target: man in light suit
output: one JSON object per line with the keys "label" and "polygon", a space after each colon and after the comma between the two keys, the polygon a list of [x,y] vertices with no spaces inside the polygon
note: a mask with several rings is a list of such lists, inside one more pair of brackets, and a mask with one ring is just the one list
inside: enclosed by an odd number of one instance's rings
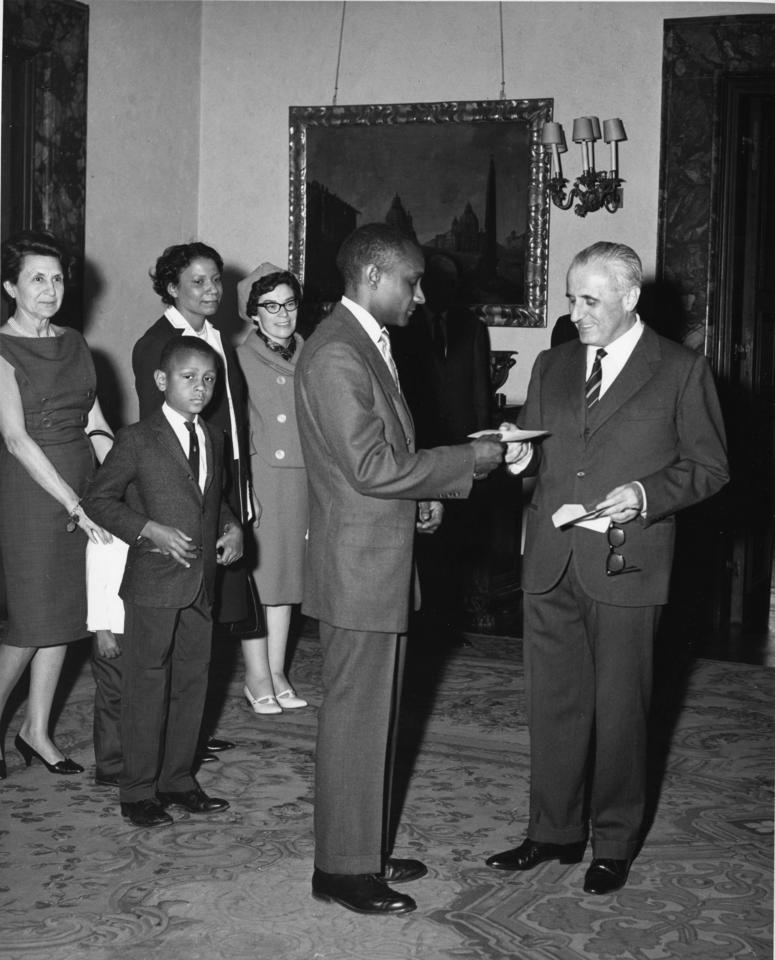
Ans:
{"label": "man in light suit", "polygon": [[387,885],[417,879],[427,872],[422,862],[390,857],[386,845],[391,768],[391,730],[397,715],[406,631],[413,583],[413,542],[415,531],[434,531],[441,519],[441,498],[467,497],[475,478],[485,476],[503,460],[503,446],[492,438],[416,452],[412,419],[401,393],[385,325],[405,326],[415,306],[424,301],[420,283],[425,263],[415,244],[385,224],[370,224],[358,229],[343,242],[336,261],[345,281],[345,297],[309,338],[301,354],[296,375],[296,406],[302,447],[309,478],[310,528],[303,612],[318,619],[322,647],[324,696],[318,719],[315,812],[315,868],[312,884],[313,896],[366,914],[403,914],[416,908],[414,900]]}
{"label": "man in light suit", "polygon": [[[583,854],[590,820],[593,859],[584,879],[585,892],[606,895],[624,886],[639,842],[644,810],[647,718],[651,690],[653,642],[661,607],[667,602],[675,533],[675,513],[716,493],[728,480],[723,423],[710,369],[702,356],[661,337],[642,324],[636,312],[642,279],[640,259],[628,246],[599,242],[578,253],[566,277],[569,305],[580,338],[538,355],[519,426],[549,431],[539,443],[514,445],[507,455],[511,472],[537,473],[537,484],[528,512],[523,570],[526,686],[531,749],[530,816],[526,839],[520,846],[489,857],[488,865],[503,870],[529,870],[544,861],[578,862]],[[552,517],[562,505],[577,505],[577,514],[594,511],[599,519],[556,525]]]}

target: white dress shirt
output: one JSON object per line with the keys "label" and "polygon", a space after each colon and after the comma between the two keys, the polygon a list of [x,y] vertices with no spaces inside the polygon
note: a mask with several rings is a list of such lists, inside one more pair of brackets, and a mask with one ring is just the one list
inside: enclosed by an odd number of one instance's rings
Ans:
{"label": "white dress shirt", "polygon": [[[397,371],[389,344],[389,335],[386,330],[364,307],[344,295],[341,299],[341,303],[351,311],[379,351],[396,385],[400,388]],[[387,336],[387,346],[382,345],[386,342],[381,339],[384,332]]]}
{"label": "white dress shirt", "polygon": [[[187,458],[190,444],[190,435],[185,423],[187,419],[168,405],[165,400],[162,406],[162,412],[175,433]],[[194,421],[196,434],[199,446],[199,488],[203,493],[207,474],[206,446],[205,435],[198,416],[194,416]]]}

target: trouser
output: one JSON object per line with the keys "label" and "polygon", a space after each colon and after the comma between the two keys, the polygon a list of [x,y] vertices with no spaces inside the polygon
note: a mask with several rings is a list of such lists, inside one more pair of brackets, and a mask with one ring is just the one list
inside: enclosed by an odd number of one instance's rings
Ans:
{"label": "trouser", "polygon": [[531,742],[531,775],[529,837],[538,842],[570,843],[586,839],[585,795],[588,791],[593,853],[596,858],[630,859],[636,851],[644,812],[648,713],[652,681],[653,644],[661,607],[619,607],[592,600],[581,590],[571,561],[559,583],[545,594],[525,594],[525,669],[529,731]]}
{"label": "trouser", "polygon": [[[91,658],[91,669],[95,684],[95,694],[93,724],[93,737],[97,776],[110,777],[119,775],[122,765],[122,756],[120,735],[121,696],[122,678],[122,656],[111,659],[101,657],[97,651],[96,640],[94,640]],[[118,634],[118,638],[123,640],[123,635]]]}
{"label": "trouser", "polygon": [[345,874],[379,873],[383,870],[389,824],[389,806],[406,637],[402,635],[341,629],[322,622],[318,625],[323,650],[323,700],[318,717],[314,826],[316,867],[328,873]]}
{"label": "trouser", "polygon": [[201,587],[193,604],[181,609],[147,607],[126,602],[125,643],[122,652],[123,665],[122,684],[121,743],[124,762],[119,780],[121,802],[135,802],[155,796],[156,791],[177,792],[188,790],[196,786],[192,772],[207,688],[212,628],[210,606]]}

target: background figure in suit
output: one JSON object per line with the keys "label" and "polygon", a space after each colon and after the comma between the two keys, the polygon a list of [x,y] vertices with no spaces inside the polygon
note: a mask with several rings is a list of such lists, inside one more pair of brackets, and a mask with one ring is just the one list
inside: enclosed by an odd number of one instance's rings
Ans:
{"label": "background figure in suit", "polygon": [[[579,861],[587,836],[585,793],[588,789],[593,861],[585,876],[584,891],[602,895],[623,887],[639,842],[644,810],[647,716],[651,691],[653,642],[661,607],[667,602],[675,532],[675,513],[716,493],[728,480],[723,424],[712,376],[704,357],[662,338],[643,325],[636,312],[643,272],[636,252],[623,245],[600,242],[576,255],[566,277],[570,309],[581,339],[540,353],[533,370],[519,426],[549,431],[541,443],[514,445],[507,455],[511,472],[537,472],[538,480],[528,512],[523,570],[526,684],[531,750],[530,816],[526,840],[520,846],[489,858],[488,865],[505,870],[528,870],[544,860]],[[608,520],[607,534],[576,523],[555,527],[551,516],[564,504],[578,504]]]}
{"label": "background figure in suit", "polygon": [[[422,449],[465,442],[469,434],[490,426],[491,385],[489,363],[489,339],[486,326],[469,310],[460,304],[460,274],[453,259],[441,253],[428,256],[422,286],[426,302],[414,312],[407,327],[396,329],[391,339],[402,388],[414,420],[417,446]],[[429,632],[448,642],[457,638],[462,627],[464,585],[473,579],[465,573],[473,570],[483,544],[482,497],[486,498],[488,483],[474,487],[469,498],[446,503],[444,522],[435,536],[419,538],[416,547],[422,595],[422,634],[427,638]]]}
{"label": "background figure in suit", "polygon": [[383,223],[361,227],[343,242],[336,261],[345,281],[345,296],[307,341],[297,363],[296,411],[309,484],[310,525],[303,612],[318,619],[323,655],[323,701],[319,712],[316,763],[314,896],[362,913],[405,913],[416,908],[415,902],[386,885],[418,878],[427,871],[420,861],[391,858],[385,844],[392,763],[390,752],[391,728],[397,714],[413,573],[412,552],[415,529],[431,532],[440,524],[442,508],[437,498],[466,497],[475,477],[487,475],[503,459],[502,445],[491,438],[416,452],[412,420],[400,390],[385,325],[405,326],[415,306],[422,303],[423,256],[414,243]]}
{"label": "background figure in suit", "polygon": [[577,326],[572,322],[570,314],[565,314],[558,317],[552,329],[550,337],[550,343],[551,347],[559,346],[560,344],[577,340],[579,336]]}
{"label": "background figure in suit", "polygon": [[[243,524],[250,518],[246,445],[247,423],[245,389],[234,349],[210,321],[217,311],[221,301],[223,261],[216,249],[200,242],[168,246],[157,260],[152,276],[153,287],[165,305],[164,314],[142,335],[133,348],[132,363],[141,419],[160,408],[163,398],[154,381],[163,348],[172,338],[190,336],[204,340],[217,352],[222,373],[215,386],[212,399],[201,416],[223,436],[225,471],[225,494],[231,510]],[[216,623],[227,625],[243,622],[250,613],[248,573],[244,564],[240,563],[219,569],[213,613]],[[216,759],[215,752],[234,746],[230,741],[211,737],[203,731],[199,762]],[[216,718],[206,717],[204,728],[214,728]]]}
{"label": "background figure in suit", "polygon": [[227,808],[227,801],[206,796],[193,778],[192,769],[206,692],[212,630],[212,608],[217,564],[231,563],[242,555],[242,529],[222,496],[223,439],[198,416],[210,400],[218,371],[218,354],[204,342],[193,338],[172,339],[163,350],[155,382],[166,398],[162,408],[139,422],[123,429],[84,498],[110,531],[130,545],[120,591],[125,607],[125,643],[122,651],[121,712],[120,725],[123,762],[119,779],[121,813],[137,826],[156,826],[172,822],[163,807],[175,803],[196,814]]}

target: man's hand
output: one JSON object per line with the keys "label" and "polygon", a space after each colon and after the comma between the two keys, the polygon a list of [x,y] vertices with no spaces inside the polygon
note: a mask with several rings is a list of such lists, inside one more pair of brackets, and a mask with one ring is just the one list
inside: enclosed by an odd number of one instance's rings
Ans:
{"label": "man's hand", "polygon": [[475,461],[474,466],[474,479],[482,479],[503,462],[505,445],[499,439],[499,435],[495,432],[482,437],[477,438],[471,441],[474,452]]}
{"label": "man's hand", "polygon": [[416,523],[416,529],[418,533],[430,534],[435,532],[441,524],[444,510],[442,503],[439,501],[419,501],[418,506],[418,517]]}
{"label": "man's hand", "polygon": [[148,521],[143,528],[141,535],[151,541],[162,555],[171,557],[178,563],[187,568],[191,566],[190,561],[196,559],[201,553],[201,548],[193,545],[190,537],[178,529],[160,524],[153,521]]}
{"label": "man's hand", "polygon": [[615,488],[607,494],[603,501],[596,504],[595,509],[601,511],[600,515],[610,517],[613,522],[619,524],[626,523],[632,520],[640,514],[643,508],[643,499],[640,486],[635,483],[628,483]]}
{"label": "man's hand", "polygon": [[224,532],[216,543],[217,563],[221,565],[227,565],[241,558],[243,550],[243,536],[241,528],[235,524],[226,524]]}
{"label": "man's hand", "polygon": [[109,630],[96,630],[94,633],[94,638],[97,655],[103,659],[113,659],[118,658],[121,654],[121,648],[113,632]]}

